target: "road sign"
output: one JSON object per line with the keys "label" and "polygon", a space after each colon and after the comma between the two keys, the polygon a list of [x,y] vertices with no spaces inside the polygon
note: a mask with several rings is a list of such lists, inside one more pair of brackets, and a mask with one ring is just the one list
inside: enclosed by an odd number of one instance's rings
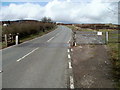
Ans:
{"label": "road sign", "polygon": [[97,35],[102,35],[102,32],[97,32]]}

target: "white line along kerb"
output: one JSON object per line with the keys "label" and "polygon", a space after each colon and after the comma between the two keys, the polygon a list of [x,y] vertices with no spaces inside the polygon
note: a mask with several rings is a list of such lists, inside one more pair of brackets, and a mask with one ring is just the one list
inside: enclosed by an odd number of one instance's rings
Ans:
{"label": "white line along kerb", "polygon": [[67,52],[69,53],[70,51],[68,48]]}
{"label": "white line along kerb", "polygon": [[70,43],[70,39],[69,41],[66,43]]}
{"label": "white line along kerb", "polygon": [[40,48],[37,48],[33,50],[24,56],[18,59],[17,62],[21,61],[23,59],[32,53],[38,49]]}
{"label": "white line along kerb", "polygon": [[68,44],[68,47],[70,47],[70,44]]}
{"label": "white line along kerb", "polygon": [[71,57],[69,53],[68,56],[69,60]]}
{"label": "white line along kerb", "polygon": [[2,73],[1,69],[0,72],[1,73]]}
{"label": "white line along kerb", "polygon": [[70,89],[74,89],[74,81],[72,76],[70,76]]}
{"label": "white line along kerb", "polygon": [[71,62],[69,62],[69,69],[73,68],[72,67]]}
{"label": "white line along kerb", "polygon": [[77,46],[76,42],[75,41],[75,46]]}

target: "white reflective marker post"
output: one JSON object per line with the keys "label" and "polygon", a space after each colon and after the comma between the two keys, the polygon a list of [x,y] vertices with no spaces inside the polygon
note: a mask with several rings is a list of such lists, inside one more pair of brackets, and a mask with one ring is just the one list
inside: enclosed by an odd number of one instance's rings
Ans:
{"label": "white reflective marker post", "polygon": [[106,32],[106,43],[108,43],[108,32]]}
{"label": "white reflective marker post", "polygon": [[18,45],[18,35],[16,35],[16,45]]}
{"label": "white reflective marker post", "polygon": [[5,41],[7,47],[7,34],[5,34]]}

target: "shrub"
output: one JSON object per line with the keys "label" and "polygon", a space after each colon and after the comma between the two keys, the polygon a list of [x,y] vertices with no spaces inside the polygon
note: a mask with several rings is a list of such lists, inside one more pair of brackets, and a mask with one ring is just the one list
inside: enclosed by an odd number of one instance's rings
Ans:
{"label": "shrub", "polygon": [[32,34],[35,34],[46,31],[47,30],[49,30],[55,27],[55,24],[51,23],[36,22],[18,22],[16,23],[10,24],[9,26],[5,27],[3,27],[3,31],[2,34],[15,34],[19,33],[19,36],[22,37],[22,38]]}

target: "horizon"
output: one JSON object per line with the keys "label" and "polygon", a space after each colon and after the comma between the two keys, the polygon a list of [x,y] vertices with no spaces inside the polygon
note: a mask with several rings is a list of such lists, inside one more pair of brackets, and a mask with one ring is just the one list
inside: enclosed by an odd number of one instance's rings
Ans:
{"label": "horizon", "polygon": [[[84,0],[86,1],[80,0],[76,0],[76,2],[74,2],[71,0],[61,0],[63,1],[57,0],[47,0],[43,2],[44,1],[38,2],[30,2],[27,0],[23,2],[22,0],[21,1],[13,2],[15,0],[6,0],[4,1],[2,0],[1,13],[3,14],[0,14],[0,21],[6,21],[17,20],[17,19],[19,20],[29,18],[27,19],[31,18],[34,20],[41,20],[42,17],[50,17],[53,21],[57,22],[72,23],[107,23],[118,24],[118,2],[108,2],[108,0],[105,0],[103,3],[103,0],[97,0],[99,1],[91,0]],[[38,0],[34,0],[36,1]]]}

